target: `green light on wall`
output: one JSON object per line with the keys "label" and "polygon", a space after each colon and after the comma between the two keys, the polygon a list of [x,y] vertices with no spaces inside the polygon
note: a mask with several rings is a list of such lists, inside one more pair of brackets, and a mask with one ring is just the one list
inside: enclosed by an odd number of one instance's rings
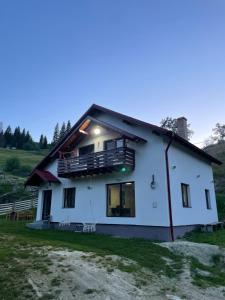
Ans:
{"label": "green light on wall", "polygon": [[126,167],[122,167],[121,170],[122,173],[124,173],[128,170],[127,169]]}

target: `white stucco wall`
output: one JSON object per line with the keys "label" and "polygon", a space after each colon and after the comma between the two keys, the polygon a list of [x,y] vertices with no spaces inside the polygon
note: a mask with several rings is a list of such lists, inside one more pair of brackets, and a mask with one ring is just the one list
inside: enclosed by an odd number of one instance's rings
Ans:
{"label": "white stucco wall", "polygon": [[[170,175],[173,221],[174,225],[185,225],[215,222],[218,220],[213,179],[213,174],[211,165],[198,157],[183,150],[179,147],[171,146],[169,153]],[[187,208],[183,207],[182,203],[181,182],[190,185],[190,197],[191,207]],[[205,189],[210,190],[211,210],[206,208]]]}
{"label": "white stucco wall", "polygon": [[[133,172],[126,174],[116,173],[108,175],[101,175],[85,179],[67,179],[59,178],[62,183],[60,186],[54,185],[50,187],[53,191],[51,213],[54,222],[60,222],[64,221],[71,222],[93,222],[105,224],[126,224],[141,225],[164,226],[168,226],[168,214],[166,192],[165,167],[163,159],[163,143],[160,137],[146,130],[139,130],[140,135],[149,141],[145,144],[138,144],[130,141],[128,146],[136,150],[136,166]],[[135,181],[135,217],[106,217],[106,210],[107,200],[106,197],[106,184],[121,182],[126,182],[128,181]],[[62,208],[63,200],[63,187],[76,187],[76,191],[75,208]],[[42,203],[42,190],[47,187],[41,187],[39,194],[39,206],[37,215],[37,219],[41,219]],[[57,160],[46,168],[57,177]],[[90,143],[97,143],[99,149],[102,149],[103,139],[102,141],[99,136],[98,141],[91,140]],[[152,189],[150,185],[154,173],[156,184],[156,189]],[[121,123],[120,127],[126,127],[126,124]],[[86,139],[81,145],[88,144]],[[104,139],[110,139],[109,134]],[[131,128],[127,128],[131,132]]]}
{"label": "white stucco wall", "polygon": [[[54,222],[92,222],[106,224],[125,224],[140,225],[163,226],[169,226],[168,200],[167,189],[165,155],[165,149],[166,145],[163,141],[161,137],[140,126],[129,125],[114,117],[101,113],[94,117],[142,137],[148,141],[146,144],[138,144],[130,141],[128,147],[135,149],[136,161],[135,171],[127,174],[115,173],[107,175],[102,175],[81,179],[68,179],[60,178],[61,185],[41,186],[39,193],[39,198],[37,214],[37,220],[41,220],[42,206],[42,191],[45,189],[52,189],[52,199],[51,214]],[[169,153],[172,206],[173,212],[173,221],[175,226],[182,225],[188,225],[211,222],[217,221],[217,215],[212,169],[209,164],[181,149],[171,146]],[[129,181],[135,181],[135,217],[106,217],[106,211],[107,203],[106,184],[121,182],[126,182]],[[85,138],[78,147],[94,143],[96,152],[103,150],[103,141],[112,138],[117,138],[119,134],[107,132],[107,135],[91,138]],[[63,188],[68,187],[76,187],[75,208],[62,208],[63,202]],[[181,182],[189,184],[190,186],[192,208],[183,208],[181,194]],[[210,193],[212,209],[207,211],[206,207],[205,196],[204,189],[209,189]],[[45,168],[57,176],[57,160]],[[152,190],[150,183],[153,175],[155,176],[156,188]],[[172,166],[176,166],[175,170]]]}

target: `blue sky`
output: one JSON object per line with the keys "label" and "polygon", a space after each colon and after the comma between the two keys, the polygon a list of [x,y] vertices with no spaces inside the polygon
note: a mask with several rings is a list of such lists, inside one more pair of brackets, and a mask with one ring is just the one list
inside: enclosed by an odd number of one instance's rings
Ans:
{"label": "blue sky", "polygon": [[19,125],[30,130],[36,140],[42,132],[51,138],[55,123],[70,119],[73,124],[91,104],[95,103],[156,124],[165,116],[186,116],[191,124],[194,131],[193,141],[198,142],[209,136],[216,122],[225,122],[225,0],[138,0],[134,1],[130,0],[65,0],[0,0],[0,119],[4,124]]}

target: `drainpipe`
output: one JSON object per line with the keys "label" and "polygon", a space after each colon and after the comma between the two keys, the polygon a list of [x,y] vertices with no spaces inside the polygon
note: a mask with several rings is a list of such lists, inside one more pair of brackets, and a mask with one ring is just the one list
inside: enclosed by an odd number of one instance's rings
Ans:
{"label": "drainpipe", "polygon": [[172,210],[171,195],[170,180],[169,163],[168,152],[173,140],[173,133],[168,144],[165,151],[166,167],[167,186],[168,199],[169,215],[170,229],[170,233],[172,241],[174,241],[174,234],[173,223]]}

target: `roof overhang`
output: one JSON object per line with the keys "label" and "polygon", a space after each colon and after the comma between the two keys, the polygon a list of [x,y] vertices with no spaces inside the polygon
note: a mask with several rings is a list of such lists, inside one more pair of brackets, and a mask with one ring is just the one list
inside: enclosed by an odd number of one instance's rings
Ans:
{"label": "roof overhang", "polygon": [[56,177],[50,172],[48,171],[38,170],[36,169],[28,178],[26,182],[25,181],[25,186],[38,186],[43,183],[60,183],[60,180]]}

